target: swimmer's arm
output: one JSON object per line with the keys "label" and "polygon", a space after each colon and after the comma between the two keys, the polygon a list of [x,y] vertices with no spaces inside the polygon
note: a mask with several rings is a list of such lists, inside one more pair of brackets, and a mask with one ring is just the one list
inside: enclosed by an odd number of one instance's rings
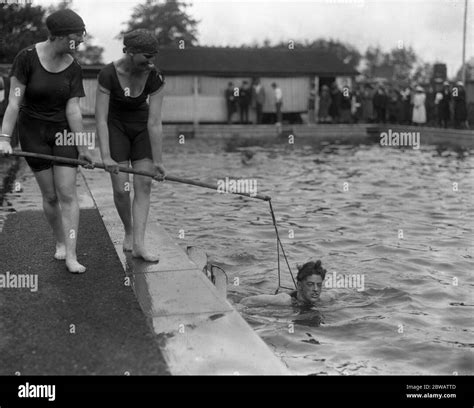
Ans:
{"label": "swimmer's arm", "polygon": [[164,93],[163,91],[164,85],[160,89],[160,90],[150,95],[149,104],[148,129],[154,164],[162,164],[162,140],[163,136],[162,123],[162,106]]}
{"label": "swimmer's arm", "polygon": [[291,305],[291,296],[286,293],[280,293],[276,295],[260,295],[250,296],[242,299],[240,303],[246,306],[252,307],[253,306],[284,306]]}
{"label": "swimmer's arm", "polygon": [[[26,86],[19,81],[15,76],[11,76],[11,83],[9,95],[9,100],[8,105],[5,112],[2,125],[2,129],[1,133],[11,136],[13,132],[17,119],[21,104],[23,100],[25,92]],[[0,137],[0,140],[10,141],[10,138]]]}
{"label": "swimmer's arm", "polygon": [[96,93],[96,100],[95,115],[100,149],[102,160],[109,159],[111,158],[108,127],[107,125],[109,108],[110,94],[106,89],[98,85]]}

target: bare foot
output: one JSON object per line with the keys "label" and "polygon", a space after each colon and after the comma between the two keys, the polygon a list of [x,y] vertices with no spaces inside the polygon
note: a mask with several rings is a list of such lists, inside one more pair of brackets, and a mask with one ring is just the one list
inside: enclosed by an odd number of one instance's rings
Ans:
{"label": "bare foot", "polygon": [[54,256],[55,259],[60,260],[65,260],[66,256],[66,251],[65,244],[63,243],[56,243],[56,250]]}
{"label": "bare foot", "polygon": [[138,248],[140,249],[134,249],[132,252],[132,256],[137,258],[141,258],[147,262],[159,262],[159,255],[150,253],[150,252],[145,249]]}
{"label": "bare foot", "polygon": [[123,244],[123,251],[132,251],[132,248],[133,238],[131,234],[127,235],[127,233],[124,237]]}
{"label": "bare foot", "polygon": [[78,274],[84,273],[86,270],[87,269],[76,260],[66,260],[66,266],[69,272],[73,273]]}

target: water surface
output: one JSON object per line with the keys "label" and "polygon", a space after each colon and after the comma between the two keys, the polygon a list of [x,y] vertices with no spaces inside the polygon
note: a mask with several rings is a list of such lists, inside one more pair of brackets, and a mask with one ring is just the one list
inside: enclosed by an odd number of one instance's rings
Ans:
{"label": "water surface", "polygon": [[[325,301],[314,310],[298,311],[288,308],[246,308],[238,304],[243,297],[255,294],[272,294],[277,287],[276,241],[267,203],[174,183],[156,184],[153,191],[152,216],[183,244],[202,247],[229,275],[228,297],[249,323],[294,374],[474,374],[473,223],[474,154],[440,151],[432,147],[399,149],[372,145],[322,145],[299,142],[295,145],[278,144],[226,150],[225,140],[187,140],[183,146],[168,138],[164,147],[165,164],[170,174],[212,183],[227,177],[257,179],[260,194],[271,195],[281,236],[292,270],[296,273],[296,264],[320,258],[329,273],[364,274],[365,290],[345,289],[328,289]],[[282,258],[282,284],[291,288],[292,281]]]}

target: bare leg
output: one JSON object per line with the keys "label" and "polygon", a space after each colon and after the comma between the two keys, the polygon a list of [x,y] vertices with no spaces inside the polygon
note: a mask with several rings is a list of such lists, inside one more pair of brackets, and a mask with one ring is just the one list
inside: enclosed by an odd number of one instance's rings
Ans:
{"label": "bare leg", "polygon": [[[145,232],[149,209],[151,185],[152,181],[150,177],[134,175],[133,179],[134,185],[134,196],[132,212],[133,214],[133,250],[132,255],[135,257],[140,257],[149,262],[155,262],[159,261],[159,256],[148,251],[145,246]],[[134,169],[152,172],[153,168],[152,161],[147,159],[137,161],[132,164]]]}
{"label": "bare leg", "polygon": [[76,189],[76,184],[77,168],[62,166],[54,166],[53,174],[58,198],[61,209],[62,222],[65,239],[66,249],[66,268],[72,273],[83,273],[87,269],[77,261],[76,249],[79,219],[79,208]]}
{"label": "bare leg", "polygon": [[56,249],[54,257],[57,259],[62,260],[66,258],[65,241],[62,225],[61,214],[58,199],[56,194],[53,173],[53,169],[51,168],[38,172],[33,172],[42,194],[44,213],[48,222],[52,228],[54,236],[56,240]]}
{"label": "bare leg", "polygon": [[[132,221],[130,197],[130,193],[131,187],[128,173],[121,173],[115,174],[111,173],[111,178],[114,195],[114,202],[120,218],[124,226],[125,235],[123,242],[123,251],[131,251],[133,242],[132,233],[133,233],[132,226]],[[128,162],[119,162],[120,166],[128,167]]]}

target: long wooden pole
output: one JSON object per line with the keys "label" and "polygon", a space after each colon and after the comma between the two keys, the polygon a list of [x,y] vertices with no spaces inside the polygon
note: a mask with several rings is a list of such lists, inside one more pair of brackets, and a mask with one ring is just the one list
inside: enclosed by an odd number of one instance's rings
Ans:
{"label": "long wooden pole", "polygon": [[[218,186],[198,181],[166,175],[164,178],[151,172],[136,170],[130,167],[117,166],[120,172],[145,176],[150,177],[158,181],[169,181],[206,188],[218,191]],[[20,151],[13,151],[10,155],[21,157],[29,157],[47,160],[62,163],[75,165],[86,166],[90,165],[96,168],[105,169],[105,166],[101,163],[90,163],[84,160],[73,159],[43,154]],[[228,193],[266,201],[270,201],[271,197],[264,195],[252,195],[248,193],[228,192]]]}

